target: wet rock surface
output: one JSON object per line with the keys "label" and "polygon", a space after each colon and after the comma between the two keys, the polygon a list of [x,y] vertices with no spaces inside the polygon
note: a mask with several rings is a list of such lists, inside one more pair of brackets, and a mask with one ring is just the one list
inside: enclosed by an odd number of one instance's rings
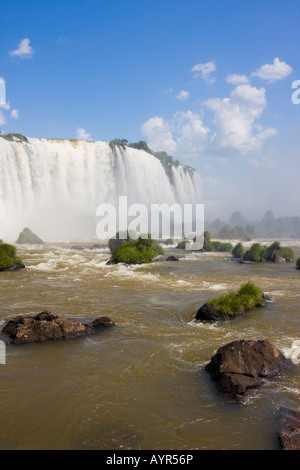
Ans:
{"label": "wet rock surface", "polygon": [[205,368],[216,382],[218,387],[222,392],[233,396],[244,395],[248,389],[260,386],[263,378],[273,376],[279,373],[282,368],[286,365],[288,361],[282,353],[270,343],[266,340],[245,340],[237,340],[219,348],[217,352],[212,358]]}
{"label": "wet rock surface", "polygon": [[17,344],[46,341],[46,340],[50,340],[73,339],[77,337],[92,334],[96,332],[98,328],[109,327],[113,326],[114,322],[107,317],[101,317],[87,323],[67,319],[49,311],[44,311],[35,316],[25,315],[20,315],[12,319],[3,328],[1,332],[9,337],[9,342],[13,344]]}
{"label": "wet rock surface", "polygon": [[279,438],[281,446],[283,450],[300,450],[300,411],[290,409],[286,408],[280,408],[279,434]]}

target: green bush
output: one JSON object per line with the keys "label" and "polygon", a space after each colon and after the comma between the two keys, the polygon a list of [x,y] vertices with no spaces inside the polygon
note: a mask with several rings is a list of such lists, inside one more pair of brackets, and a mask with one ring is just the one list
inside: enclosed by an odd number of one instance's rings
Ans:
{"label": "green bush", "polygon": [[270,245],[266,247],[261,245],[258,243],[254,243],[249,250],[245,253],[244,258],[246,260],[256,262],[264,261],[273,262],[277,262],[280,256],[281,257],[290,262],[294,259],[295,255],[293,250],[289,247],[282,247],[277,240]]}
{"label": "green bush", "polygon": [[279,255],[283,257],[286,261],[290,262],[293,261],[293,260],[295,256],[294,251],[289,247],[282,247],[279,251]]}
{"label": "green bush", "polygon": [[190,243],[186,240],[182,240],[184,241],[181,241],[177,244],[176,249],[185,249],[186,243]]}
{"label": "green bush", "polygon": [[238,292],[236,293],[231,292],[224,296],[209,301],[210,304],[215,305],[219,313],[231,317],[244,312],[258,306],[263,306],[265,302],[265,297],[262,291],[255,285],[251,283],[247,283],[242,285]]}
{"label": "green bush", "polygon": [[148,235],[148,238],[144,239],[140,237],[138,240],[131,240],[122,244],[115,249],[112,254],[112,260],[114,263],[137,264],[142,264],[151,262],[154,258],[160,254],[163,254],[164,252],[161,246],[154,240],[152,240],[150,235]]}
{"label": "green bush", "polygon": [[114,151],[116,147],[121,147],[124,151],[128,143],[128,141],[127,139],[123,139],[115,138],[109,142],[109,145],[112,151]]}
{"label": "green bush", "polygon": [[8,244],[2,243],[0,245],[0,270],[3,270],[8,268],[14,264],[22,264],[22,261],[18,258],[17,257],[16,252],[16,248],[13,246]]}
{"label": "green bush", "polygon": [[170,239],[165,240],[165,244],[168,245],[173,245],[174,244],[174,240],[172,238],[168,238]]}
{"label": "green bush", "polygon": [[219,240],[213,241],[211,239],[211,234],[208,230],[204,232],[204,237],[203,250],[209,252],[216,251],[225,252],[229,252],[232,250],[233,246],[231,243],[218,241]]}
{"label": "green bush", "polygon": [[242,243],[238,243],[233,249],[232,251],[232,255],[236,258],[242,258],[244,256],[245,252],[244,245],[243,247]]}
{"label": "green bush", "polygon": [[11,141],[15,141],[24,142],[28,143],[28,138],[23,135],[19,133],[8,133],[0,136],[6,140]]}

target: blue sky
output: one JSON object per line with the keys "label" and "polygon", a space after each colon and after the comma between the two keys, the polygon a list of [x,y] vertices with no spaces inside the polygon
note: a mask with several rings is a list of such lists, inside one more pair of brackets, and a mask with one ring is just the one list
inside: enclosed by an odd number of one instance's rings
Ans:
{"label": "blue sky", "polygon": [[[116,137],[126,138],[130,143],[145,139],[152,150],[164,150],[184,163],[192,165],[199,171],[204,188],[205,202],[213,214],[222,217],[236,208],[246,214],[261,216],[269,207],[277,215],[300,215],[299,193],[300,105],[292,103],[292,83],[300,79],[300,4],[299,0],[208,0],[107,0],[65,1],[1,0],[0,25],[0,126],[4,132],[19,132],[30,137],[79,138],[108,141]],[[2,99],[6,88],[6,102]]]}

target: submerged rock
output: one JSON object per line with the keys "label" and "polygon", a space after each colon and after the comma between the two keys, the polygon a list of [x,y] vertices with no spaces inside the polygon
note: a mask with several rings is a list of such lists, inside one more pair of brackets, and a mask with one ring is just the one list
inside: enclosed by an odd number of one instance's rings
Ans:
{"label": "submerged rock", "polygon": [[19,235],[18,240],[15,242],[18,244],[44,244],[44,241],[41,239],[34,233],[28,228],[27,227],[23,229],[23,230]]}
{"label": "submerged rock", "polygon": [[25,315],[19,315],[11,320],[3,327],[2,332],[3,334],[8,335],[12,344],[18,344],[34,342],[39,342],[49,340],[72,339],[82,336],[94,333],[99,327],[106,327],[115,325],[108,317],[100,317],[88,323],[83,323],[78,321],[74,321],[61,317],[54,313],[49,311],[44,311],[35,316]]}
{"label": "submerged rock", "polygon": [[237,340],[219,348],[217,352],[212,358],[205,368],[216,382],[220,390],[235,397],[239,395],[244,395],[248,389],[260,386],[262,378],[273,376],[279,373],[282,368],[288,362],[283,353],[266,340],[245,340]]}
{"label": "submerged rock", "polygon": [[279,432],[279,438],[281,446],[283,450],[300,450],[300,411],[298,411],[286,408],[281,408],[280,411]]}

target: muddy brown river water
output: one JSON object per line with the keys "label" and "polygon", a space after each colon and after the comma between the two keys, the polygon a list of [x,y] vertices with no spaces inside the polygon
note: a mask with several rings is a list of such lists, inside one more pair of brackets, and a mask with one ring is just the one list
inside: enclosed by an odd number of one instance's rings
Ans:
{"label": "muddy brown river water", "polygon": [[[194,253],[168,248],[166,253],[182,256],[179,262],[157,262],[144,266],[105,265],[110,255],[106,247],[92,251],[90,242],[84,250],[71,250],[72,243],[49,243],[43,246],[16,247],[27,269],[0,273],[0,319],[2,324],[17,314],[36,314],[47,309],[72,319],[85,320],[107,315],[117,324],[114,328],[101,330],[94,335],[66,341],[6,346],[6,364],[0,364],[1,388],[0,449],[107,449],[254,450],[280,449],[276,431],[278,411],[282,405],[299,410],[300,388],[300,364],[285,370],[279,375],[265,381],[261,388],[253,390],[238,402],[221,394],[204,370],[206,364],[219,347],[236,339],[267,339],[287,355],[291,354],[293,342],[300,340],[300,272],[295,269],[295,262],[272,264],[263,263],[245,265],[234,262],[227,253]],[[198,323],[194,321],[195,312],[206,300],[239,288],[241,283],[253,281],[271,298],[268,304],[228,322]],[[296,252],[300,257],[300,242],[289,242]]]}

